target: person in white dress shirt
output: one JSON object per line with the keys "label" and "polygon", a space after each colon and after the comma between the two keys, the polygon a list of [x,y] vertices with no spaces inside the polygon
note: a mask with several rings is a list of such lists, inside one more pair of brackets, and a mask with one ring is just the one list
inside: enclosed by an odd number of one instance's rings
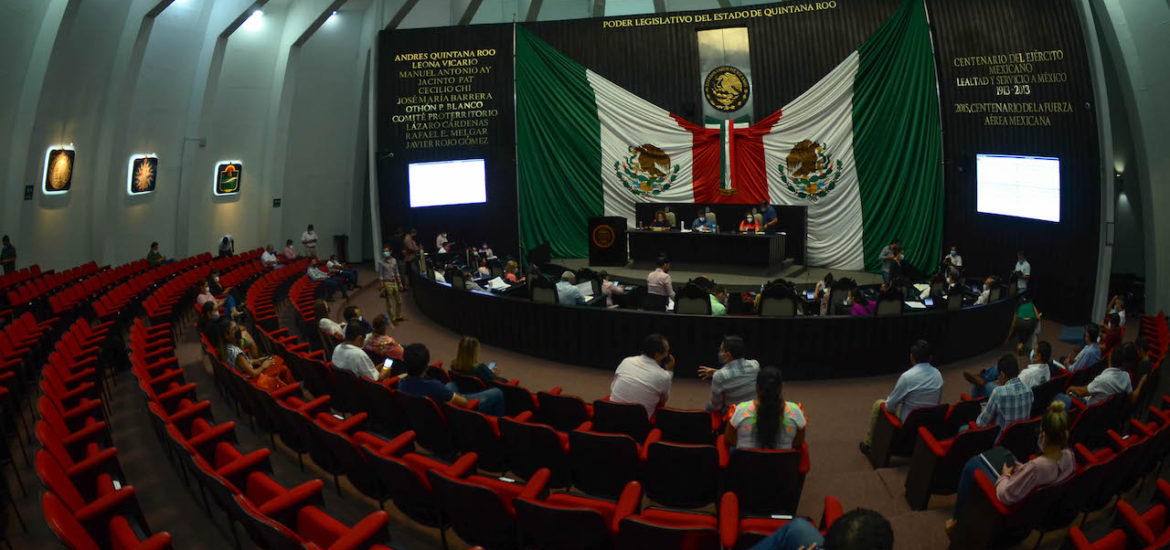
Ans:
{"label": "person in white dress shirt", "polygon": [[660,334],[651,334],[644,339],[641,354],[625,358],[619,365],[612,380],[609,399],[614,402],[638,404],[645,408],[648,417],[652,417],[656,409],[664,405],[669,397],[674,372],[675,360],[671,354],[668,340]]}

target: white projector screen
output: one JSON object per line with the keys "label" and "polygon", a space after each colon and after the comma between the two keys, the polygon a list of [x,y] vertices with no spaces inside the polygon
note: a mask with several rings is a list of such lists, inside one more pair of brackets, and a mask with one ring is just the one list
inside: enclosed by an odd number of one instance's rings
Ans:
{"label": "white projector screen", "polygon": [[977,154],[977,212],[1056,222],[1060,222],[1060,162],[1058,158],[986,154]]}
{"label": "white projector screen", "polygon": [[466,159],[458,160],[409,164],[408,173],[410,204],[411,208],[434,206],[482,203],[486,203],[485,163],[483,159]]}

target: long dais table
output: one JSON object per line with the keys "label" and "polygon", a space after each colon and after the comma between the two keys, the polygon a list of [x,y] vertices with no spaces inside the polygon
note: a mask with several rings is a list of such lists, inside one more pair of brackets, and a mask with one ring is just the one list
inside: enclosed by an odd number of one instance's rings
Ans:
{"label": "long dais table", "polygon": [[638,262],[653,262],[663,253],[674,262],[687,263],[713,263],[773,268],[778,266],[785,260],[785,234],[742,234],[725,232],[715,233],[667,231],[627,230],[630,258]]}

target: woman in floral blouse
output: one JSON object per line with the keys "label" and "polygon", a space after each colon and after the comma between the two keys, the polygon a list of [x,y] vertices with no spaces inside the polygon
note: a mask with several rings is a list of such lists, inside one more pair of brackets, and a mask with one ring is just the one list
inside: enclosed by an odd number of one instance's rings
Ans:
{"label": "woman in floral blouse", "polygon": [[741,449],[787,449],[800,448],[805,438],[806,419],[800,406],[796,403],[785,401],[782,394],[782,377],[779,368],[771,365],[761,368],[757,377],[756,386],[757,395],[756,399],[737,404],[729,411],[730,419],[725,433],[728,444]]}

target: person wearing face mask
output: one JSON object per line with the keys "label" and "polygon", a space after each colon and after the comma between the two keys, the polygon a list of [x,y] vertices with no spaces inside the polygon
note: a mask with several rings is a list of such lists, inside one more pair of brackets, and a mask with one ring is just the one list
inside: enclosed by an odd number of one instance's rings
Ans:
{"label": "person wearing face mask", "polygon": [[329,308],[328,303],[324,300],[319,299],[314,302],[314,312],[315,316],[318,320],[318,330],[338,340],[344,339],[345,324],[339,324],[329,318]]}
{"label": "person wearing face mask", "polygon": [[616,403],[628,403],[640,405],[645,408],[648,418],[652,417],[655,411],[666,403],[669,398],[674,371],[675,361],[670,352],[670,345],[666,338],[659,334],[652,334],[643,339],[641,354],[623,359],[617,368],[611,384],[609,400]]}
{"label": "person wearing face mask", "polygon": [[216,327],[220,320],[219,312],[214,301],[205,301],[200,307],[200,316],[197,326],[197,330],[214,346],[218,346],[220,332]]}
{"label": "person wearing face mask", "polygon": [[224,325],[220,335],[220,342],[218,353],[221,360],[245,376],[258,387],[270,392],[295,382],[287,368],[279,358],[273,357],[262,357],[253,359],[249,353],[244,349],[245,340],[243,330],[234,321]]}
{"label": "person wearing face mask", "polygon": [[345,324],[348,326],[356,325],[360,327],[364,330],[363,335],[368,334],[373,331],[372,327],[364,318],[360,309],[356,306],[348,306],[343,311],[343,316],[345,320]]}
{"label": "person wearing face mask", "polygon": [[1017,288],[1020,294],[1028,290],[1031,276],[1031,267],[1023,250],[1017,252],[1017,261],[1014,267],[1013,276],[1016,280]]}
{"label": "person wearing face mask", "polygon": [[700,210],[697,217],[693,222],[691,228],[693,231],[700,232],[714,232],[715,228],[715,222],[705,216],[707,212]]}
{"label": "person wearing face mask", "polygon": [[953,245],[947,255],[943,259],[943,263],[945,266],[954,267],[961,270],[963,266],[963,261],[961,256],[957,250],[957,246]]}
{"label": "person wearing face mask", "polygon": [[710,400],[706,410],[722,415],[733,405],[754,399],[756,395],[756,381],[760,368],[758,361],[744,358],[745,344],[742,337],[735,335],[729,335],[724,337],[717,351],[717,358],[720,365],[717,369],[700,365],[697,375],[701,379],[711,381]]}
{"label": "person wearing face mask", "polygon": [[756,221],[754,215],[749,211],[745,216],[744,220],[739,223],[739,232],[745,234],[758,232],[760,228],[758,223]]}
{"label": "person wearing face mask", "polygon": [[[1089,323],[1084,326],[1084,346],[1067,368],[1068,372],[1075,372],[1084,368],[1095,365],[1103,358],[1103,350],[1099,340],[1100,332],[1100,327],[1094,323]],[[1060,362],[1067,363],[1067,358]]]}
{"label": "person wearing face mask", "polygon": [[1029,365],[1020,372],[1019,379],[1032,389],[1061,374],[1065,372],[1063,366],[1056,362],[1051,360],[1051,344],[1046,341],[1038,341],[1029,354]]}
{"label": "person wearing face mask", "polygon": [[989,275],[985,280],[981,293],[976,301],[975,305],[983,305],[989,303],[990,297],[990,292],[992,287],[996,282],[995,278]]}
{"label": "person wearing face mask", "polygon": [[391,321],[400,322],[404,320],[402,314],[403,304],[400,292],[402,288],[402,280],[400,276],[397,259],[393,257],[389,247],[384,247],[381,254],[381,258],[377,263],[376,268],[381,288],[381,293],[385,300],[387,314],[391,316]]}

